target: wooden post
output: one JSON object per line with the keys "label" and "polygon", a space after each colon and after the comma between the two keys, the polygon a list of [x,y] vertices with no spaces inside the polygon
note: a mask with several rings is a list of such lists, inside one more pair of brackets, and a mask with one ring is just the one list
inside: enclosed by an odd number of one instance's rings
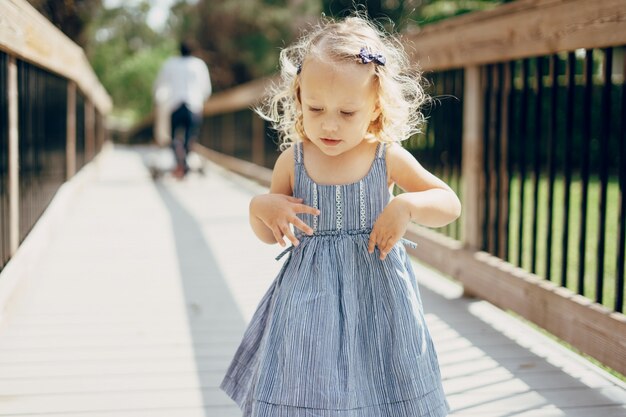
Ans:
{"label": "wooden post", "polygon": [[85,101],[85,162],[91,161],[95,154],[95,119],[94,106],[92,101],[88,97]]}
{"label": "wooden post", "polygon": [[220,151],[225,154],[230,156],[234,156],[235,150],[235,118],[233,113],[227,113],[222,116],[221,147]]}
{"label": "wooden post", "polygon": [[480,250],[482,238],[482,208],[485,201],[484,196],[484,181],[482,173],[483,155],[483,108],[484,104],[481,75],[481,68],[477,66],[465,67],[464,89],[462,161],[463,195],[463,209],[465,217],[463,236],[462,240],[465,248],[472,250]]}
{"label": "wooden post", "polygon": [[67,121],[66,144],[66,154],[67,177],[68,181],[76,172],[76,84],[73,80],[68,82],[67,99]]}
{"label": "wooden post", "polygon": [[101,113],[97,111],[96,116],[96,151],[97,153],[101,151],[104,141],[104,119]]}
{"label": "wooden post", "polygon": [[18,110],[18,80],[17,65],[15,57],[9,55],[8,66],[8,96],[9,118],[8,123],[9,127],[8,134],[8,157],[9,203],[9,227],[10,255],[15,254],[19,245],[19,143]]}
{"label": "wooden post", "polygon": [[264,120],[254,113],[251,113],[252,121],[252,162],[258,165],[264,166],[265,160],[264,149],[265,151],[265,137]]}

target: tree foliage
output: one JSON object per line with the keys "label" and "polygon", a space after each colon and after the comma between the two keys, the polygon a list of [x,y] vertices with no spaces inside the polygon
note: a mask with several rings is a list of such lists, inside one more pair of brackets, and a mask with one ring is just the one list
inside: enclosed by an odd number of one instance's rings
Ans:
{"label": "tree foliage", "polygon": [[310,22],[314,21],[321,11],[319,1],[303,0],[224,0],[220,2],[209,0],[201,0],[193,7],[187,6],[186,11],[192,15],[180,20],[185,23],[176,29],[179,37],[193,36],[202,47],[202,56],[209,65],[215,90],[219,91],[250,80],[276,72],[279,48],[291,42],[296,34]]}
{"label": "tree foliage", "polygon": [[102,6],[102,0],[29,0],[29,3],[56,26],[72,40],[82,47],[84,47],[88,41],[85,33],[87,28],[92,20],[94,11],[99,10]]}
{"label": "tree foliage", "polygon": [[294,40],[300,32],[319,19],[323,13],[333,17],[340,17],[356,9],[381,22],[388,30],[400,31],[412,26],[421,26],[471,11],[490,8],[507,0],[234,0],[198,0],[194,2],[177,0],[171,8],[170,16],[164,28],[156,32],[146,23],[151,4],[146,0],[122,3],[122,7],[107,9],[102,6],[102,0],[29,0],[33,5],[72,39],[84,47],[97,75],[113,99],[115,106],[114,114],[133,122],[147,115],[152,109],[152,85],[160,67],[167,57],[176,54],[179,40],[193,38],[200,47],[197,54],[208,63],[215,92],[276,72],[280,49]]}
{"label": "tree foliage", "polygon": [[331,16],[340,17],[346,15],[356,8],[365,11],[371,18],[379,21],[386,26],[388,30],[402,31],[409,26],[422,26],[470,12],[489,9],[511,0],[372,0],[356,2],[352,0],[322,0],[324,12]]}
{"label": "tree foliage", "polygon": [[128,6],[109,9],[102,8],[97,14],[89,31],[90,42],[86,50],[94,70],[107,90],[111,95],[115,104],[115,111],[114,115],[132,122],[149,114],[152,108],[152,85],[163,61],[177,51],[177,43],[164,33],[154,31],[146,22],[150,6],[144,1],[132,7]]}

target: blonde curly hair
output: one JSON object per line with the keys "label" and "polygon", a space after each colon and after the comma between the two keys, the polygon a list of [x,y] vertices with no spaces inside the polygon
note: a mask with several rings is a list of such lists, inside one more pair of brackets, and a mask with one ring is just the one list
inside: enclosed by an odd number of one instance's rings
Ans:
{"label": "blonde curly hair", "polygon": [[421,84],[422,78],[419,70],[411,66],[403,46],[397,37],[388,34],[361,15],[357,13],[340,21],[326,18],[303,36],[293,45],[282,50],[280,54],[280,81],[271,86],[267,96],[256,112],[266,120],[270,121],[279,134],[281,150],[300,140],[306,139],[303,127],[303,117],[298,105],[300,89],[300,80],[299,71],[305,59],[314,56],[340,63],[345,62],[360,62],[359,53],[362,48],[383,56],[386,61],[384,65],[376,65],[375,73],[377,92],[377,104],[380,111],[380,116],[369,125],[367,139],[383,142],[395,142],[404,140],[419,132],[425,117],[419,110],[427,97]]}

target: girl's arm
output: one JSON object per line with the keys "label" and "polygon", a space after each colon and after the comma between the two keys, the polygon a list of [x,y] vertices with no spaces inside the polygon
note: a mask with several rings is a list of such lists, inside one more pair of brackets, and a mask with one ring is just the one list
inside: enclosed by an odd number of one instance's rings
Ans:
{"label": "girl's arm", "polygon": [[319,210],[302,204],[302,199],[293,198],[293,180],[294,174],[293,161],[293,146],[283,152],[279,157],[274,167],[269,194],[256,195],[250,202],[249,213],[250,224],[254,232],[261,241],[269,244],[278,243],[285,247],[284,236],[288,238],[294,246],[300,243],[291,230],[291,224],[309,235],[313,233],[312,229],[296,216],[297,213],[307,213],[319,216]]}
{"label": "girl's arm", "polygon": [[387,164],[390,180],[404,190],[403,194],[395,197],[383,211],[377,220],[370,235],[369,252],[373,252],[374,246],[378,246],[381,253],[381,259],[385,258],[397,241],[403,236],[410,220],[427,227],[439,227],[447,225],[459,217],[461,212],[461,203],[456,195],[447,184],[429,172],[405,149],[398,144],[392,144],[387,151]]}

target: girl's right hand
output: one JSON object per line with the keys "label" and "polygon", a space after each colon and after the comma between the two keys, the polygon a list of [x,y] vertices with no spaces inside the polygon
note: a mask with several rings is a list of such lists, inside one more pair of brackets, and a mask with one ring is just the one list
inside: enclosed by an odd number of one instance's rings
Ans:
{"label": "girl's right hand", "polygon": [[299,229],[308,235],[313,235],[313,229],[295,215],[301,213],[315,215],[319,215],[320,211],[312,207],[302,204],[303,199],[281,194],[275,194],[271,193],[255,196],[250,203],[250,214],[260,220],[272,233],[277,243],[281,246],[285,247],[284,237],[286,236],[294,246],[298,245],[299,241],[294,234],[290,226],[291,224]]}

